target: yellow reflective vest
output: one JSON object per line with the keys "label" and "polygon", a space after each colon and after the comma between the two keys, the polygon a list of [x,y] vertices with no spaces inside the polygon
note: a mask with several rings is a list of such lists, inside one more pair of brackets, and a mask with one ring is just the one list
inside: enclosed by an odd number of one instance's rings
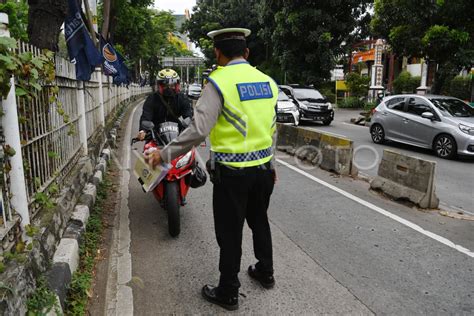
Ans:
{"label": "yellow reflective vest", "polygon": [[261,165],[271,160],[273,154],[272,149],[272,136],[275,131],[277,97],[278,97],[278,88],[275,82],[271,78],[245,62],[240,62],[223,67],[219,67],[209,75],[209,79],[224,99],[222,111],[210,134],[211,152],[216,162],[235,167],[248,167]]}

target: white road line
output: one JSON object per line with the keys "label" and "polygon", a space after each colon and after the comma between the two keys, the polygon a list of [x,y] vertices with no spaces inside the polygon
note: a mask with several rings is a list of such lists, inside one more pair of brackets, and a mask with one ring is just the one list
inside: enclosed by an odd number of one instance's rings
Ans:
{"label": "white road line", "polygon": [[296,167],[295,167],[280,159],[276,159],[279,163],[300,174],[348,198],[381,214],[402,224],[426,236],[439,242],[460,252],[465,254],[470,257],[474,258],[474,252],[462,246],[458,245],[447,239],[443,237],[431,232],[424,229],[418,225],[398,216],[387,211],[371,203],[353,195],[310,174]]}

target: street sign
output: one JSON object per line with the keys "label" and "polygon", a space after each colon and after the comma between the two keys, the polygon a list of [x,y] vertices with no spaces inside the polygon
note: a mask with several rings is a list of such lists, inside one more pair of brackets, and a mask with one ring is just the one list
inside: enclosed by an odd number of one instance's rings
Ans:
{"label": "street sign", "polygon": [[165,67],[185,67],[202,66],[204,63],[204,58],[200,57],[162,57],[161,60],[161,64]]}

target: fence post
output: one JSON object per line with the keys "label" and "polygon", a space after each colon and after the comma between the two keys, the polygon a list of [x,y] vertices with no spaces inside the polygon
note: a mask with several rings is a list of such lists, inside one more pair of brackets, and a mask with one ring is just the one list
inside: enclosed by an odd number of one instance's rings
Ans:
{"label": "fence post", "polygon": [[[28,198],[24,174],[23,160],[21,147],[19,125],[16,99],[15,92],[15,84],[13,76],[10,80],[11,87],[7,97],[1,102],[3,108],[4,114],[2,118],[2,122],[5,139],[5,143],[15,150],[16,154],[10,158],[11,169],[10,174],[10,181],[11,186],[10,191],[13,195],[10,201],[17,214],[21,216],[21,227],[30,224],[30,218],[28,206]],[[0,13],[0,37],[10,37],[10,34],[8,30],[8,15],[4,13]]]}
{"label": "fence post", "polygon": [[83,149],[83,155],[88,155],[87,132],[86,116],[85,109],[85,101],[84,86],[84,82],[82,81],[77,81],[77,98],[78,112],[80,116],[79,119],[79,131],[80,141],[82,145]]}
{"label": "fence post", "polygon": [[98,84],[99,82],[99,113],[102,126],[105,128],[105,121],[104,102],[103,86],[102,79],[102,67],[98,67],[99,71],[98,75],[99,79]]}

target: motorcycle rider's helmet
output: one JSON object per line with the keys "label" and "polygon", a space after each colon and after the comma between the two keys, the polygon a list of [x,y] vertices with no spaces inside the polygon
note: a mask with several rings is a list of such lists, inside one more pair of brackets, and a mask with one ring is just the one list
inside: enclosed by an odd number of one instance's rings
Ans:
{"label": "motorcycle rider's helmet", "polygon": [[175,70],[167,68],[163,69],[158,73],[157,78],[157,84],[158,82],[159,90],[160,94],[163,94],[164,90],[167,88],[173,89],[176,94],[180,91],[180,78],[178,74]]}

